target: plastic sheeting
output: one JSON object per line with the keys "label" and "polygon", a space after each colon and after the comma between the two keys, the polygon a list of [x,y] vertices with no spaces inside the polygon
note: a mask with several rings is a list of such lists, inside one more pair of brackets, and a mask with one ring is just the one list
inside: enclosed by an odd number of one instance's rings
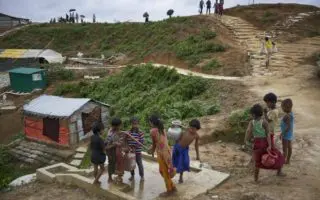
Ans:
{"label": "plastic sheeting", "polygon": [[51,49],[7,49],[0,49],[0,58],[13,58],[17,59],[22,58],[35,58],[35,59],[39,58],[43,58],[49,62],[47,63],[62,63],[65,61],[65,57],[61,56],[63,55]]}

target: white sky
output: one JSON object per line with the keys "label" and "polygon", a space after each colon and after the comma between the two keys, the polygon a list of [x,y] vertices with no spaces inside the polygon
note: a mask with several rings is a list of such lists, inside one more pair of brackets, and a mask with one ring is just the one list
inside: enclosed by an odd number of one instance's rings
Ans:
{"label": "white sky", "polygon": [[[142,15],[146,10],[150,16],[150,20],[159,20],[167,17],[166,14],[167,10],[172,8],[175,12],[174,15],[177,16],[193,15],[198,13],[198,4],[199,0],[0,0],[0,13],[3,13],[19,17],[29,18],[33,21],[41,22],[48,21],[53,17],[65,16],[65,13],[71,8],[75,8],[79,14],[84,14],[91,22],[93,13],[96,14],[97,21],[102,22],[109,21],[107,22],[122,21],[143,21]],[[320,0],[272,0],[255,0],[256,3],[293,3],[310,4],[320,6]],[[250,0],[225,0],[225,7],[231,7],[238,4],[243,5],[247,5]]]}

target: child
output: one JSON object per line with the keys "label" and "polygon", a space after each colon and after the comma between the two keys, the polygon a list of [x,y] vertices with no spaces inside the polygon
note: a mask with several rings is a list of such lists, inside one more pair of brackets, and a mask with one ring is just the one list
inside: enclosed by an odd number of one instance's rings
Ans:
{"label": "child", "polygon": [[179,183],[183,183],[183,172],[186,171],[190,171],[189,147],[189,146],[195,139],[195,143],[196,155],[197,155],[196,159],[199,160],[199,151],[198,144],[199,136],[197,132],[200,128],[200,122],[196,119],[194,119],[190,121],[188,130],[186,134],[182,134],[178,142],[175,144],[172,157],[174,167],[177,168],[177,172],[180,173]]}
{"label": "child", "polygon": [[175,174],[175,170],[172,164],[171,157],[171,150],[168,144],[168,143],[165,131],[164,133],[164,128],[163,124],[157,116],[153,115],[148,119],[152,128],[150,132],[151,132],[152,141],[152,145],[148,153],[154,155],[155,150],[157,153],[157,158],[159,165],[159,171],[162,176],[164,179],[166,186],[167,191],[159,195],[162,197],[168,196],[173,194],[178,191],[177,190],[174,184],[171,179],[172,178],[173,178]]}
{"label": "child", "polygon": [[262,118],[263,114],[263,109],[261,105],[257,104],[255,104],[251,109],[250,111],[253,117],[253,120],[249,123],[247,131],[245,138],[245,143],[249,141],[252,136],[253,136],[254,140],[253,147],[253,159],[255,163],[254,178],[256,182],[258,181],[259,173],[260,168],[269,169],[277,169],[278,171],[277,175],[283,175],[281,171],[281,170],[283,163],[283,157],[280,152],[275,149],[274,148],[274,153],[276,153],[279,158],[274,166],[269,168],[262,165],[261,160],[263,155],[267,153],[267,149],[270,152],[272,147],[269,129],[269,125],[268,125],[267,121]]}
{"label": "child", "polygon": [[[101,183],[99,180],[105,170],[104,165],[106,158],[104,143],[102,138],[101,137],[101,132],[102,134],[101,128],[101,124],[96,122],[96,123],[93,124],[92,129],[93,134],[91,137],[90,145],[91,153],[91,162],[93,163],[94,167],[94,175],[95,179],[93,183],[95,184],[99,184]],[[98,169],[99,167],[100,169],[100,170]]]}
{"label": "child", "polygon": [[272,53],[272,50],[273,46],[272,42],[270,38],[270,36],[266,36],[268,37],[265,37],[265,41],[266,55],[266,67],[268,68],[269,66]]}
{"label": "child", "polygon": [[279,112],[277,108],[276,110],[277,96],[273,93],[269,93],[265,95],[263,100],[266,104],[268,108],[269,109],[264,110],[264,116],[267,121],[269,125],[269,132],[271,139],[272,147],[274,147],[275,143],[274,139],[275,129],[278,123],[278,118]]}
{"label": "child", "polygon": [[111,124],[111,128],[109,131],[107,138],[106,146],[108,157],[108,164],[109,182],[113,182],[112,177],[113,174],[117,174],[118,176],[116,180],[118,181],[116,182],[122,182],[122,177],[124,173],[124,157],[123,152],[125,149],[123,148],[124,144],[124,137],[125,135],[120,129],[122,122],[119,118],[113,118]]}
{"label": "child", "polygon": [[[144,181],[144,170],[143,166],[141,153],[142,151],[142,146],[144,142],[144,134],[139,128],[139,122],[138,118],[134,117],[131,120],[132,127],[131,130],[127,131],[130,136],[126,136],[126,139],[130,149],[134,150],[136,154],[136,162],[138,166],[139,170],[139,174],[141,178],[141,179],[139,180]],[[130,176],[129,180],[134,180],[134,176],[135,174],[134,170],[132,171],[131,172],[131,178]],[[137,142],[138,140],[139,142],[139,143]]]}
{"label": "child", "polygon": [[285,115],[281,121],[281,135],[283,147],[283,150],[284,156],[286,160],[286,164],[290,164],[290,160],[292,153],[292,142],[293,136],[294,120],[294,116],[292,110],[293,104],[291,99],[285,99],[282,103],[281,105],[282,109],[285,113]]}
{"label": "child", "polygon": [[170,146],[174,146],[177,142],[181,135],[182,131],[182,124],[180,120],[175,120],[171,122],[173,123],[172,124],[171,126],[168,130],[168,136],[169,144]]}

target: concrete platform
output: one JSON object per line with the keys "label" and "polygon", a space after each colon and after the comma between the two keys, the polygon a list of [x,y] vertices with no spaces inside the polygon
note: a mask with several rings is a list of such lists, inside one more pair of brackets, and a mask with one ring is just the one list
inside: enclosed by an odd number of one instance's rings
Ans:
{"label": "concrete platform", "polygon": [[[107,171],[99,180],[103,183],[99,186],[92,184],[94,179],[92,175],[92,169],[81,170],[66,164],[61,163],[43,168],[37,169],[37,177],[39,180],[52,182],[55,181],[65,184],[69,184],[81,187],[93,193],[102,195],[110,199],[137,199],[146,200],[157,199],[159,194],[165,191],[165,184],[163,179],[159,173],[158,164],[152,157],[145,155],[144,156],[145,181],[140,181],[140,178],[138,174],[138,169],[136,169],[135,181],[129,181],[130,176],[131,176],[129,172],[125,172],[123,179],[123,184],[107,183],[108,176]],[[184,184],[178,184],[179,174],[173,180],[176,184],[177,189],[178,193],[171,198],[175,199],[192,199],[204,193],[220,184],[230,176],[230,175],[213,170],[198,168],[200,162],[191,162],[191,172],[184,174]]]}

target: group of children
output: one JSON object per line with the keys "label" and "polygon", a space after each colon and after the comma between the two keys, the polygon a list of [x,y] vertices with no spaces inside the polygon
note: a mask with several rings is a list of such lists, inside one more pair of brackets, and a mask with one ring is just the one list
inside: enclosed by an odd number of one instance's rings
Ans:
{"label": "group of children", "polygon": [[[214,11],[214,13],[219,15],[222,16],[223,12],[223,10],[224,0],[220,0],[219,4],[218,1],[219,0],[216,0],[215,4],[213,5]],[[211,14],[211,7],[212,5],[211,0],[207,0],[206,3],[206,14]],[[201,14],[203,13],[204,1],[202,0],[200,0],[199,5],[199,13]]]}
{"label": "group of children", "polygon": [[[104,165],[107,155],[108,159],[108,168],[109,182],[113,181],[113,175],[117,175],[115,181],[118,182],[122,182],[122,178],[125,170],[125,158],[127,153],[134,152],[140,175],[142,181],[144,181],[144,171],[141,152],[144,147],[144,134],[139,128],[139,120],[134,117],[131,120],[131,129],[125,132],[121,131],[122,121],[118,118],[112,119],[110,128],[105,142],[101,137],[102,131],[102,127],[100,123],[95,123],[92,128],[93,134],[90,145],[91,151],[91,161],[94,166],[94,175],[95,177],[94,184],[100,184],[99,180],[105,170]],[[198,140],[199,138],[197,132],[200,128],[200,122],[195,119],[190,121],[188,131],[182,131],[182,126],[180,121],[174,121],[173,126],[169,129],[169,133],[172,135],[173,129],[177,130],[174,135],[171,145],[174,145],[172,153],[171,148],[163,123],[158,116],[152,115],[149,119],[150,127],[151,125],[150,135],[152,139],[152,146],[146,151],[153,156],[156,151],[159,167],[159,171],[164,180],[167,191],[161,194],[160,196],[165,196],[173,194],[177,191],[172,179],[176,173],[180,173],[179,183],[183,183],[183,172],[190,170],[189,146],[194,140],[197,154],[197,160],[199,160]],[[135,173],[132,169],[130,180],[134,180]]]}
{"label": "group of children", "polygon": [[[246,132],[245,141],[246,144],[253,142],[253,159],[255,163],[255,169],[254,178],[257,182],[260,168],[277,170],[277,175],[283,176],[282,167],[284,163],[289,164],[292,152],[292,146],[294,117],[292,110],[293,105],[291,99],[286,99],[282,101],[281,108],[285,114],[281,121],[281,132],[280,137],[282,141],[283,151],[283,155],[275,146],[275,137],[278,120],[279,112],[276,107],[277,97],[274,93],[268,93],[263,97],[268,109],[264,109],[260,104],[256,104],[250,109],[253,119],[249,124]],[[150,133],[152,140],[152,146],[146,151],[153,156],[156,152],[159,166],[159,171],[164,180],[167,191],[160,195],[165,196],[175,193],[177,190],[172,180],[176,173],[180,173],[179,183],[183,183],[183,173],[190,170],[189,146],[195,140],[196,159],[199,160],[199,136],[197,132],[201,127],[199,120],[194,119],[189,122],[189,126],[187,130],[183,130],[181,121],[177,120],[173,121],[171,126],[168,131],[168,136],[164,128],[163,123],[158,116],[152,115],[149,119],[149,123],[151,128]],[[95,123],[92,128],[93,134],[91,138],[91,161],[94,165],[95,184],[100,184],[99,180],[104,171],[104,165],[107,155],[108,159],[108,168],[109,182],[113,182],[113,175],[117,175],[116,181],[121,183],[125,168],[125,162],[126,154],[130,152],[134,152],[140,175],[142,182],[144,179],[144,170],[141,152],[144,147],[144,134],[139,128],[139,120],[134,117],[131,120],[131,129],[125,132],[121,131],[122,121],[118,118],[112,119],[111,126],[105,142],[101,137],[102,129],[100,123]],[[277,158],[275,162],[272,166],[265,166],[262,161],[264,155],[272,152]],[[130,180],[134,180],[135,173],[132,169]],[[173,145],[173,151],[170,149]]]}
{"label": "group of children", "polygon": [[[263,99],[267,106],[267,109],[263,109],[262,105],[256,104],[251,108],[250,113],[252,114],[253,120],[249,123],[246,134],[245,139],[245,144],[249,144],[253,141],[253,159],[255,163],[255,170],[254,177],[255,181],[258,181],[259,173],[260,168],[277,170],[277,175],[284,176],[282,171],[282,167],[284,163],[289,164],[292,152],[293,127],[294,125],[294,116],[292,110],[293,104],[291,99],[286,99],[282,101],[281,106],[282,109],[285,114],[281,121],[280,130],[281,128],[280,138],[282,141],[282,145],[283,155],[275,146],[275,137],[276,129],[278,122],[279,111],[276,107],[277,100],[277,96],[273,93],[269,93],[264,96],[264,99]],[[270,166],[265,166],[262,161],[263,155],[270,153],[271,151],[276,158],[274,165]]]}

